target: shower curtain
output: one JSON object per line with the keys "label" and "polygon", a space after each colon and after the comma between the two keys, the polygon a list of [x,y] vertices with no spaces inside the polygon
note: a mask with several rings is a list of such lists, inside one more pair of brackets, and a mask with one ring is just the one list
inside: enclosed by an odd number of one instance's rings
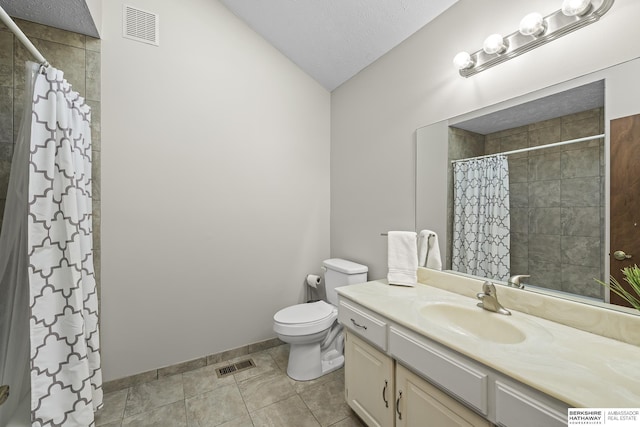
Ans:
{"label": "shower curtain", "polygon": [[497,280],[507,280],[510,272],[510,228],[508,160],[503,154],[454,163],[454,209],[452,251],[452,269],[461,272]]}
{"label": "shower curtain", "polygon": [[32,426],[94,426],[94,411],[102,406],[102,393],[98,323],[98,300],[93,264],[92,229],[90,108],[63,78],[63,72],[50,67],[39,73],[37,64],[28,63],[28,68],[34,78],[32,95],[18,139],[12,165],[11,180],[18,188],[9,190],[24,195],[17,198],[15,225],[5,213],[2,230],[19,228],[23,246],[15,245],[9,257],[14,260],[15,272],[9,272],[9,288],[14,287],[14,294],[23,293],[28,288],[27,308],[17,304],[8,309],[14,312],[26,310],[29,317],[31,408]]}

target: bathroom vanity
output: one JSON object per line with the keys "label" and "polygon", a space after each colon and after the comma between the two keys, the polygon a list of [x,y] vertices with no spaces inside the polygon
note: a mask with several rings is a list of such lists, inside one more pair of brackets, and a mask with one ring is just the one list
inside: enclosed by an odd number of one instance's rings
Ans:
{"label": "bathroom vanity", "polygon": [[[469,291],[480,292],[483,282],[434,271],[424,283],[413,288],[389,286],[385,281],[375,281],[339,288],[339,320],[347,330],[345,348],[345,393],[348,404],[369,426],[423,426],[427,420],[432,425],[443,426],[567,426],[567,408],[577,407],[598,408],[635,408],[640,406],[640,347],[519,311],[505,303],[512,312],[511,317],[487,311],[476,306],[477,300],[468,296]],[[464,294],[441,289],[440,283],[458,282]],[[505,293],[505,301],[512,302],[508,295],[519,290],[500,287],[497,294]],[[637,322],[636,316],[629,316],[628,322]],[[532,295],[521,291],[521,299]],[[533,305],[541,305],[533,295]],[[580,308],[568,307],[567,313]]]}

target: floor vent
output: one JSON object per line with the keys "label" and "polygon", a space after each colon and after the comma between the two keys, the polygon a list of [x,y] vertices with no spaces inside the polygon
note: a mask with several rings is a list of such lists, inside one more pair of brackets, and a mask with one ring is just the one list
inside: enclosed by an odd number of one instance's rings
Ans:
{"label": "floor vent", "polygon": [[138,9],[130,6],[124,5],[123,8],[123,37],[141,42],[158,46],[159,44],[159,18],[157,14]]}
{"label": "floor vent", "polygon": [[252,359],[248,359],[239,362],[221,367],[216,369],[217,376],[220,378],[226,376],[255,367],[255,365]]}

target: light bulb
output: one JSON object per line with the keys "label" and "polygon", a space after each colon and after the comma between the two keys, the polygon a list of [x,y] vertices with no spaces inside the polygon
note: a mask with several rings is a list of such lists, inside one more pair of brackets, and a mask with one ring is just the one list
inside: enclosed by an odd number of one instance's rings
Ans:
{"label": "light bulb", "polygon": [[464,52],[460,52],[454,57],[453,62],[457,69],[459,70],[471,68],[474,64],[474,62],[469,53],[462,51]]}
{"label": "light bulb", "polygon": [[541,35],[545,32],[546,28],[543,17],[540,13],[534,12],[525,16],[520,22],[519,28],[519,32],[523,35],[528,36],[537,36]]}
{"label": "light bulb", "polygon": [[507,50],[507,46],[502,35],[498,34],[492,34],[486,38],[483,44],[483,49],[485,53],[490,54],[500,54]]}
{"label": "light bulb", "polygon": [[589,9],[591,5],[591,0],[564,0],[562,6],[562,13],[567,16],[580,16],[586,13]]}

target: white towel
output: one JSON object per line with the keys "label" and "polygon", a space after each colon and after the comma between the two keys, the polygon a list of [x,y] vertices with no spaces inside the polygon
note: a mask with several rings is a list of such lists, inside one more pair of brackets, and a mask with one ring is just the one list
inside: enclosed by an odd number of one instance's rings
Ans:
{"label": "white towel", "polygon": [[388,281],[390,285],[413,286],[417,283],[417,269],[418,265],[417,248],[417,235],[415,232],[393,231],[388,232]]}
{"label": "white towel", "polygon": [[[419,266],[425,267],[438,270],[442,270],[442,264],[437,234],[430,230],[423,230],[419,233],[418,242],[418,254]],[[428,238],[431,234],[432,238]]]}

